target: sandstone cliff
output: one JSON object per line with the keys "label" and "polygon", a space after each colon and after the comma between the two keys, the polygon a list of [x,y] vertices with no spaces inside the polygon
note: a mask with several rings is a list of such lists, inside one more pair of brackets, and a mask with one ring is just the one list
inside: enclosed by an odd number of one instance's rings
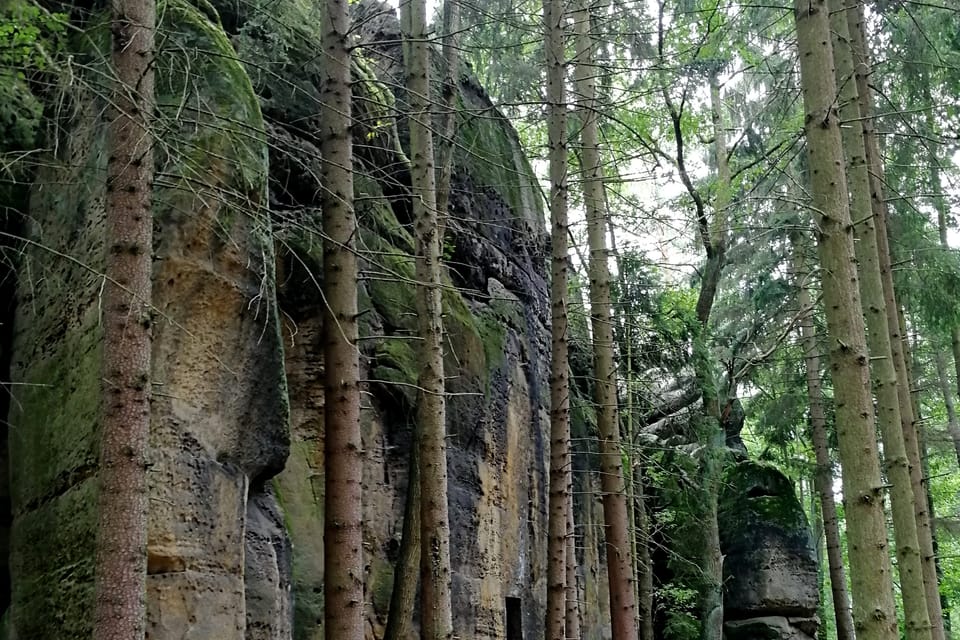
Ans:
{"label": "sandstone cliff", "polygon": [[[162,4],[158,83],[153,420],[151,440],[148,635],[151,639],[313,639],[322,637],[323,367],[320,334],[321,285],[317,129],[319,15],[307,0],[167,0]],[[455,609],[459,633],[480,640],[506,637],[506,609],[516,612],[526,638],[542,635],[546,567],[548,312],[542,197],[515,133],[476,82],[464,74],[460,81],[461,120],[446,248],[448,288],[444,294],[447,340],[449,462]],[[0,588],[0,605],[10,638],[64,640],[89,637],[100,383],[100,314],[107,34],[102,14],[78,12],[71,80],[50,94],[51,152],[40,162],[22,207],[14,308],[0,321],[0,367],[9,368],[12,394],[0,450],[10,467],[10,486],[0,485],[0,548],[9,544],[12,596]],[[387,611],[401,529],[416,392],[412,249],[404,125],[398,29],[391,10],[375,1],[355,4],[356,190],[363,277],[360,295],[362,338],[366,608],[368,638],[380,638]],[[585,640],[607,637],[601,513],[586,466],[590,451],[580,447],[577,519]],[[577,435],[589,436],[589,408],[575,402]],[[0,276],[1,294],[12,280]]]}

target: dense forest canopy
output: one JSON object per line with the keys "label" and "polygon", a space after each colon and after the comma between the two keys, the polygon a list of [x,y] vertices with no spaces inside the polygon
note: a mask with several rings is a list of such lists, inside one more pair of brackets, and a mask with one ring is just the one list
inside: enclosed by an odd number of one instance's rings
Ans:
{"label": "dense forest canopy", "polygon": [[404,0],[396,6],[376,0],[0,0],[0,640],[61,638],[388,639],[516,638],[647,640],[946,640],[960,624],[960,10],[952,0],[641,1],[559,0]]}

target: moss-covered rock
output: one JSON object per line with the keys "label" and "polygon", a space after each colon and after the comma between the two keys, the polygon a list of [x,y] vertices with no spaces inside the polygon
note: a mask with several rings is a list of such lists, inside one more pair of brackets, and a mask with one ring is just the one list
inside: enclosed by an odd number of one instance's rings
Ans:
{"label": "moss-covered rock", "polygon": [[[286,393],[273,280],[273,243],[266,207],[267,146],[258,100],[229,40],[208,5],[205,11],[183,0],[166,0],[159,8],[156,144],[153,383],[149,481],[151,494],[148,551],[148,621],[150,638],[210,637],[255,640],[256,629],[281,628],[256,616],[275,616],[288,596],[280,578],[285,545],[270,517],[272,497],[263,483],[283,465],[288,449]],[[10,619],[16,638],[89,638],[100,408],[100,306],[106,153],[108,29],[104,14],[87,16],[72,45],[82,77],[63,89],[71,108],[52,110],[64,118],[56,124],[67,133],[56,155],[43,159],[29,203],[28,245],[20,265],[11,372],[17,390],[9,418],[13,516],[11,572],[14,586]],[[245,556],[275,563],[273,567],[245,567]]]}
{"label": "moss-covered rock", "polygon": [[719,521],[722,551],[724,555],[724,613],[727,620],[767,616],[815,616],[818,604],[817,561],[806,516],[789,480],[776,467],[746,460],[730,466],[725,475],[719,505]]}

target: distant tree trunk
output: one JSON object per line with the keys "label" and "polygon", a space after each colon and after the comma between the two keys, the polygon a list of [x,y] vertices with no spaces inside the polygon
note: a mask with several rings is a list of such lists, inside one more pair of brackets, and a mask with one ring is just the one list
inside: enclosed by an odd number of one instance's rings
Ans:
{"label": "distant tree trunk", "polygon": [[551,426],[550,449],[550,482],[548,534],[547,601],[545,636],[548,640],[561,640],[570,634],[566,628],[568,588],[566,564],[567,560],[568,518],[571,500],[569,371],[567,310],[568,304],[568,273],[567,168],[565,72],[564,6],[562,0],[545,0],[543,4],[547,84],[551,230],[551,331],[550,416]]}
{"label": "distant tree trunk", "polygon": [[[801,336],[805,358],[807,387],[810,412],[811,438],[816,459],[815,486],[820,502],[837,632],[837,640],[854,640],[855,636],[841,547],[841,539],[834,495],[832,465],[829,454],[826,422],[820,376],[820,362],[812,304],[807,284],[801,280],[798,291],[798,302],[802,315],[800,319]],[[797,278],[806,278],[808,274],[803,259],[802,248],[795,242],[794,247]]]}
{"label": "distant tree trunk", "polygon": [[[923,477],[929,478],[930,474],[927,442],[923,419],[918,409],[916,413],[920,427],[919,432],[919,440],[921,455]],[[940,593],[940,599],[941,609],[943,613],[944,627],[944,633],[947,638],[951,637],[949,597],[944,593]],[[936,527],[932,529],[933,537],[933,547],[935,555],[935,564],[938,582],[942,582],[943,578],[942,566],[940,562],[938,538]],[[935,506],[932,497],[928,491],[928,511],[930,515],[931,522],[936,522]],[[916,348],[914,348],[913,357],[916,361]],[[940,360],[942,360],[942,354],[938,354]]]}
{"label": "distant tree trunk", "polygon": [[353,206],[353,164],[351,122],[350,58],[347,39],[349,25],[347,0],[325,0],[324,11],[321,117],[322,194],[321,200],[324,235],[324,295],[326,302],[323,319],[325,405],[324,414],[325,490],[324,527],[324,633],[328,640],[363,640],[362,473],[363,460],[360,420],[359,353],[357,347],[357,265],[355,249],[356,218]]}
{"label": "distant tree trunk", "polygon": [[870,200],[870,186],[865,154],[863,131],[856,82],[849,81],[854,77],[854,66],[843,0],[831,0],[832,28],[836,77],[840,92],[840,113],[842,137],[847,159],[847,172],[851,218],[856,221],[854,230],[860,289],[867,329],[867,341],[871,358],[872,384],[877,404],[877,420],[882,437],[884,466],[890,487],[891,509],[907,640],[931,640],[929,620],[924,589],[915,513],[914,496],[903,433],[896,373],[893,358],[878,256],[877,241]]}
{"label": "distant tree trunk", "polygon": [[[383,640],[405,640],[413,636],[411,625],[419,574],[418,569],[420,561],[420,498],[419,455],[415,441],[410,452],[406,498],[399,554],[394,571],[394,579],[387,622]],[[418,437],[414,428],[414,439]]]}
{"label": "distant tree trunk", "polygon": [[948,431],[953,444],[958,464],[960,466],[960,424],[958,422],[954,392],[951,388],[947,374],[945,358],[942,352],[936,351],[934,358],[937,371],[939,387],[942,395],[947,412],[948,420]]}
{"label": "distant tree trunk", "polygon": [[438,221],[431,122],[429,38],[426,29],[426,10],[424,0],[413,0],[401,4],[401,20],[404,44],[404,62],[410,111],[409,118],[414,229],[416,249],[415,272],[417,283],[416,306],[421,343],[419,355],[420,374],[417,418],[419,428],[421,508],[421,617],[422,637],[426,640],[448,640],[452,638],[451,583],[447,478],[442,316],[441,241]]}
{"label": "distant tree trunk", "polygon": [[618,417],[610,279],[605,232],[604,192],[603,173],[600,159],[594,57],[595,44],[591,29],[591,11],[585,6],[578,10],[575,19],[578,31],[575,75],[581,118],[581,166],[584,200],[588,227],[591,322],[594,344],[594,370],[601,483],[611,616],[612,640],[638,640],[633,593],[625,483],[623,474]]}
{"label": "distant tree trunk", "polygon": [[898,640],[889,552],[887,544],[878,452],[874,434],[874,418],[870,387],[869,357],[867,352],[854,254],[851,219],[849,214],[840,127],[834,104],[837,90],[833,72],[833,60],[828,9],[824,0],[795,0],[795,13],[805,114],[805,126],[814,209],[817,213],[818,237],[824,302],[828,327],[830,361],[835,397],[839,452],[841,460],[855,622],[858,640]]}
{"label": "distant tree trunk", "polygon": [[701,467],[700,489],[705,508],[702,546],[700,564],[704,586],[701,595],[701,640],[720,640],[723,635],[723,557],[721,553],[718,518],[718,502],[725,455],[725,437],[721,423],[722,404],[727,395],[717,388],[707,341],[709,333],[709,320],[719,286],[725,259],[730,183],[730,172],[727,160],[727,148],[718,73],[716,69],[710,76],[710,92],[714,139],[714,157],[717,170],[716,193],[713,203],[714,215],[708,228],[701,227],[701,238],[707,257],[695,310],[701,326],[694,347],[694,370],[703,393],[704,419],[698,428],[698,439],[703,448]]}
{"label": "distant tree trunk", "polygon": [[575,520],[572,490],[568,497],[568,524],[566,546],[566,603],[565,626],[567,640],[581,640],[580,601],[577,578]]}
{"label": "distant tree trunk", "polygon": [[453,166],[453,150],[457,127],[457,119],[459,88],[459,64],[460,0],[443,0],[442,27],[442,67],[441,120],[439,128],[439,139],[437,159],[437,204],[440,231],[439,235],[442,246],[449,211],[451,181]]}
{"label": "distant tree trunk", "polygon": [[920,459],[915,414],[909,396],[911,388],[898,314],[898,305],[894,288],[886,223],[887,207],[883,190],[883,166],[873,121],[873,97],[867,80],[871,72],[866,39],[865,20],[862,4],[857,0],[846,0],[848,26],[856,73],[856,78],[864,135],[866,157],[871,180],[871,203],[876,229],[878,251],[888,324],[891,335],[891,348],[898,379],[902,427],[914,496],[915,514],[925,595],[933,640],[944,640],[944,625],[937,579],[930,521]]}
{"label": "distant tree trunk", "polygon": [[[930,185],[930,189],[933,194],[933,204],[936,211],[940,243],[945,250],[949,250],[947,220],[948,206],[943,194],[943,188],[940,170],[939,144],[936,136],[940,135],[932,109],[925,113],[927,161]],[[946,364],[944,354],[938,350],[935,355],[938,377],[948,416],[948,431],[955,448],[958,464],[960,466],[960,423],[957,418],[955,393],[960,394],[960,377],[958,377],[957,392],[951,391],[946,371]],[[960,327],[956,327],[951,330],[951,346],[953,351],[955,370],[960,373]],[[922,97],[927,100],[927,104],[934,104],[931,94],[929,77],[925,69],[919,69],[919,81]],[[945,623],[949,617],[944,616]]]}
{"label": "distant tree trunk", "polygon": [[152,189],[154,172],[152,117],[154,106],[154,42],[156,11],[154,0],[114,0],[111,26],[113,67],[117,79],[112,94],[107,142],[108,148],[105,234],[106,260],[103,302],[103,330],[102,423],[93,630],[95,640],[135,640],[145,637],[146,528],[147,510],[146,455],[150,422],[151,358]]}
{"label": "distant tree trunk", "polygon": [[633,471],[636,503],[635,510],[635,521],[636,535],[638,539],[637,552],[638,578],[639,582],[638,595],[639,601],[640,640],[654,640],[653,617],[654,613],[653,606],[653,567],[650,555],[650,534],[649,519],[646,508],[643,466],[643,457]]}

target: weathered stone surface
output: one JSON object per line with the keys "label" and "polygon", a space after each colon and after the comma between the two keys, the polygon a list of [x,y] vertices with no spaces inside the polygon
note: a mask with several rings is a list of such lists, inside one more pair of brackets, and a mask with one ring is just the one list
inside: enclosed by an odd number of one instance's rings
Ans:
{"label": "weathered stone surface", "polygon": [[[323,633],[323,365],[320,339],[321,285],[317,129],[319,15],[315,4],[301,0],[217,1],[224,29],[210,5],[199,11],[179,0],[166,0],[159,78],[162,138],[158,155],[153,429],[151,435],[148,637],[241,640],[319,639]],[[514,131],[472,79],[461,77],[460,92],[464,104],[447,235],[449,289],[444,290],[454,605],[459,636],[486,640],[506,636],[505,599],[519,599],[524,638],[542,636],[546,565],[548,313],[544,222],[540,196]],[[9,637],[72,639],[89,637],[99,406],[99,297],[104,165],[102,101],[80,91],[60,155],[46,164],[31,198],[29,238],[45,246],[29,245],[21,270],[12,366],[16,395],[10,414],[13,597]],[[363,412],[366,637],[383,636],[401,528],[416,399],[412,245],[407,171],[403,163],[404,124],[383,127],[404,100],[396,20],[383,4],[364,0],[352,6],[363,22],[355,67],[357,159],[365,171],[355,177],[364,277],[360,294],[362,374],[367,381]],[[730,628],[741,635],[755,629],[810,632],[808,540],[781,480],[765,471],[735,476],[725,516],[727,566],[745,569],[728,579],[728,617],[771,618]],[[609,636],[602,515],[585,463],[578,470],[577,537],[584,640]],[[581,438],[589,435],[586,405],[575,408]],[[251,64],[242,68],[224,32]],[[280,284],[274,292],[274,239]],[[754,537],[739,546],[742,530]]]}
{"label": "weathered stone surface", "polygon": [[[246,602],[268,601],[277,638],[283,637],[280,612],[289,607],[283,537],[275,512],[269,527],[269,495],[258,488],[282,467],[288,448],[286,395],[273,282],[273,250],[266,204],[267,153],[258,102],[224,32],[204,14],[180,0],[168,0],[161,11],[163,52],[158,61],[157,177],[155,194],[153,399],[149,457],[148,638],[244,639],[247,626]],[[70,97],[75,108],[60,126],[69,133],[57,156],[45,160],[30,202],[28,237],[32,240],[21,263],[11,370],[16,392],[10,415],[11,496],[13,501],[12,572],[15,585],[10,620],[17,636],[36,640],[88,638],[95,517],[100,385],[99,271],[102,260],[105,110],[104,59],[92,54]],[[91,42],[105,43],[106,30],[92,27]]]}
{"label": "weathered stone surface", "polygon": [[816,615],[819,598],[817,578],[817,561],[804,511],[795,495],[790,482],[777,468],[751,461],[741,461],[728,468],[720,501],[720,515],[721,546],[724,554],[724,611],[726,620],[742,620],[750,618],[777,616],[812,618]]}
{"label": "weathered stone surface", "polygon": [[816,637],[816,631],[819,625],[819,619],[815,617],[805,618],[799,618],[779,616],[766,616],[741,620],[729,621],[724,624],[724,635],[726,640],[810,640]]}

